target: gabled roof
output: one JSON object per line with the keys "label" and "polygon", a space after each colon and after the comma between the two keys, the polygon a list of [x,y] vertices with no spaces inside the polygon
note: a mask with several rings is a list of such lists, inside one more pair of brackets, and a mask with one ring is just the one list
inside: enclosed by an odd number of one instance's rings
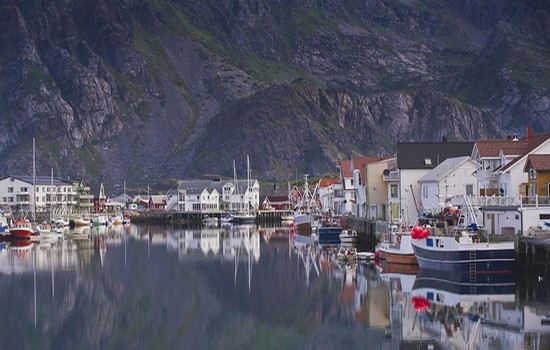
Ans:
{"label": "gabled roof", "polygon": [[397,169],[432,169],[448,158],[463,156],[470,156],[472,153],[474,142],[398,142],[396,147],[397,151]]}
{"label": "gabled roof", "polygon": [[288,196],[266,196],[265,199],[272,203],[287,203],[289,199]]}
{"label": "gabled roof", "polygon": [[165,196],[168,197],[178,196],[178,190],[173,188],[168,190]]}
{"label": "gabled roof", "polygon": [[121,194],[121,195],[111,198],[108,199],[109,202],[115,202],[124,203],[134,200],[129,195],[125,194]]}
{"label": "gabled roof", "polygon": [[361,183],[364,184],[366,175],[365,172],[365,165],[370,164],[382,161],[387,159],[394,158],[391,156],[368,156],[366,157],[358,157],[352,158],[351,162],[353,166],[353,168],[359,170],[360,172]]}
{"label": "gabled roof", "polygon": [[154,204],[164,204],[165,195],[151,195],[150,198],[150,202]]}
{"label": "gabled roof", "polygon": [[500,169],[501,172],[505,172],[509,169],[527,156],[527,155],[547,141],[550,140],[550,133],[543,133],[545,134],[534,135],[526,139],[528,144],[525,148],[523,153],[510,162]]}
{"label": "gabled roof", "polygon": [[537,171],[550,171],[550,154],[531,154],[529,155],[528,155],[526,163],[524,167],[524,172],[527,172],[529,169],[531,167]]}
{"label": "gabled roof", "polygon": [[470,159],[469,155],[460,157],[448,158],[435,168],[430,171],[425,175],[418,180],[419,183],[424,182],[436,182],[448,176],[453,171],[458,167]]}
{"label": "gabled roof", "polygon": [[351,162],[350,160],[342,160],[338,162],[341,169],[342,177],[345,178],[352,178],[353,175],[352,174],[350,166]]}
{"label": "gabled roof", "polygon": [[518,155],[522,154],[527,146],[528,142],[524,140],[502,139],[504,140],[480,140],[475,143],[475,146],[480,157],[481,158],[498,158],[501,151],[506,155]]}
{"label": "gabled roof", "polygon": [[[28,183],[32,185],[34,181],[33,176],[29,176],[23,175],[24,176],[16,175],[6,176],[2,180],[11,178],[19,180]],[[36,185],[44,186],[51,185],[52,181],[51,176],[36,176]],[[64,186],[73,185],[73,182],[71,181],[56,177],[53,177],[53,184],[56,186]]]}
{"label": "gabled roof", "polygon": [[[209,192],[211,192],[215,189],[219,193],[223,193],[223,187],[228,184],[234,185],[234,180],[182,180],[178,186],[178,190],[186,190],[188,194],[192,195],[202,193],[205,189]],[[243,194],[246,191],[248,184],[247,180],[237,180],[238,187],[239,193]],[[255,179],[250,179],[250,185],[252,186],[257,180]]]}
{"label": "gabled roof", "polygon": [[339,182],[341,180],[337,179],[321,179],[319,184],[319,188],[326,188],[334,184]]}

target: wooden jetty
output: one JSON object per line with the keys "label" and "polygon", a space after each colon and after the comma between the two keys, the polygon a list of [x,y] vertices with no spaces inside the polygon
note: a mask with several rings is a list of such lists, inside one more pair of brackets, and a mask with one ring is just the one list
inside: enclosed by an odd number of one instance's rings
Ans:
{"label": "wooden jetty", "polygon": [[520,273],[543,274],[547,277],[550,270],[550,233],[538,233],[531,236],[518,236],[516,239],[516,266],[520,266]]}
{"label": "wooden jetty", "polygon": [[352,216],[344,217],[343,225],[346,229],[351,230],[355,230],[358,236],[358,240],[357,247],[362,251],[373,251],[381,235],[381,223],[370,220],[365,219]]}

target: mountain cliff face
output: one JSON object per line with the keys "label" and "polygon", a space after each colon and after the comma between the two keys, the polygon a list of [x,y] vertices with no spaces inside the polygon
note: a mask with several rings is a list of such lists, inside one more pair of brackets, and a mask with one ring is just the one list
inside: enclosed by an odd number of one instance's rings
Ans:
{"label": "mountain cliff face", "polygon": [[141,1],[73,0],[40,1],[6,0],[0,6],[0,150],[2,174],[28,173],[32,164],[31,139],[36,137],[38,173],[47,174],[51,165],[56,175],[87,180],[91,184],[102,182],[115,191],[125,179],[130,187],[156,183],[163,179],[189,178],[209,174],[232,175],[232,159],[236,159],[238,168],[243,170],[246,154],[250,154],[253,176],[282,181],[303,170],[316,175],[334,171],[335,160],[355,155],[394,153],[396,141],[465,140],[506,136],[511,133],[524,134],[527,126],[543,131],[550,129],[550,6],[545,2],[451,0],[447,2],[382,0],[352,1],[327,0],[307,1],[201,1],[153,0]]}

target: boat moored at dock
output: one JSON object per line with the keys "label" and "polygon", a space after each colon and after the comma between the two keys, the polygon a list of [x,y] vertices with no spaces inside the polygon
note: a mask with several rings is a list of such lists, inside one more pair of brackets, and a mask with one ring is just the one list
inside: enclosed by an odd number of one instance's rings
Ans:
{"label": "boat moored at dock", "polygon": [[513,241],[503,242],[481,242],[471,233],[465,231],[456,236],[429,236],[425,238],[412,238],[411,243],[420,268],[468,273],[505,272],[509,272],[513,271],[515,263],[515,250]]}

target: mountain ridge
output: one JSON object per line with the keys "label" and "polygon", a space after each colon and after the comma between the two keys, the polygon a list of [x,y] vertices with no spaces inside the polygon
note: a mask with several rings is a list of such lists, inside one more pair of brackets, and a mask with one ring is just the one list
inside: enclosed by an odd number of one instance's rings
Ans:
{"label": "mountain ridge", "polygon": [[550,9],[546,2],[486,1],[455,0],[443,3],[428,0],[310,1],[181,1],[159,0],[110,2],[105,0],[59,0],[50,2],[9,0],[0,5],[0,44],[3,49],[0,55],[0,156],[3,174],[28,173],[30,161],[30,138],[38,138],[38,172],[48,173],[51,166],[58,175],[85,179],[92,183],[105,182],[107,187],[120,190],[124,180],[131,186],[211,174],[232,175],[232,160],[243,163],[246,154],[250,155],[254,176],[276,181],[292,178],[298,170],[318,175],[335,170],[335,161],[352,155],[393,154],[396,141],[472,140],[525,134],[527,127],[549,131],[550,79]]}

